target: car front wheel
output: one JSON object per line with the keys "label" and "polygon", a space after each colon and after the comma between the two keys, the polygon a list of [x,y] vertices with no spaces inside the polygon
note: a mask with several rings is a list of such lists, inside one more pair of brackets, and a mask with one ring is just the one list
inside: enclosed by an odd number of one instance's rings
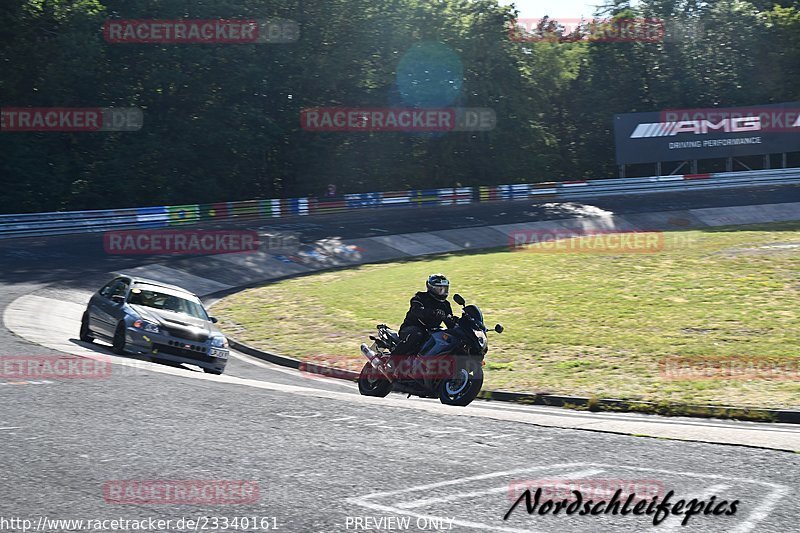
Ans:
{"label": "car front wheel", "polygon": [[113,338],[112,349],[115,354],[122,355],[126,354],[126,338],[125,323],[121,321],[117,326],[115,333]]}
{"label": "car front wheel", "polygon": [[89,320],[88,313],[85,311],[82,317],[81,322],[79,337],[81,341],[91,343],[95,340],[89,328]]}

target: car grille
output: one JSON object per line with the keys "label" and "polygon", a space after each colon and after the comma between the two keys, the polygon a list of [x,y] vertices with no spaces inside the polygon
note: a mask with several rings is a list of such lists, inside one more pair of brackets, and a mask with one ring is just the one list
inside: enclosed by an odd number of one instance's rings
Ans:
{"label": "car grille", "polygon": [[165,330],[172,336],[183,339],[199,342],[206,342],[208,339],[208,334],[205,332],[198,332],[190,330],[177,327],[164,327]]}
{"label": "car grille", "polygon": [[192,348],[185,348],[185,346],[173,341],[169,341],[170,344],[165,344],[155,343],[152,347],[160,353],[175,355],[202,362],[214,362],[216,359],[206,354],[207,348],[199,346],[190,345]]}

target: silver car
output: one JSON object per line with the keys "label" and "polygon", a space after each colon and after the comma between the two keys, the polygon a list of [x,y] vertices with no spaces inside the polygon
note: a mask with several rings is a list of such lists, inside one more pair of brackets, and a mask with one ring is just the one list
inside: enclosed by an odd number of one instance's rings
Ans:
{"label": "silver car", "polygon": [[213,324],[218,321],[209,315],[198,297],[182,288],[147,279],[128,276],[119,276],[108,283],[91,297],[81,322],[80,339],[86,342],[101,339],[112,343],[113,351],[118,354],[141,354],[150,356],[152,360],[197,365],[208,373],[219,375],[224,371],[229,356],[228,341]]}

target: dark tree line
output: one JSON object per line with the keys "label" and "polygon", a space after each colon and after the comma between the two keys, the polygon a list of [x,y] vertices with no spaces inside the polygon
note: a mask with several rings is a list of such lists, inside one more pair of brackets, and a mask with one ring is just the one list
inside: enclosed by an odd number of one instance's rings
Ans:
{"label": "dark tree line", "polygon": [[[666,38],[658,43],[512,39],[508,30],[516,12],[491,0],[84,0],[3,0],[0,4],[0,107],[141,107],[145,124],[139,132],[0,132],[0,213],[173,204],[322,194],[327,183],[336,183],[340,192],[350,192],[609,177],[616,175],[611,119],[614,113],[670,108],[751,105],[800,99],[800,2],[645,0],[632,10],[628,2],[613,1],[597,13],[602,17],[650,17],[665,20]],[[493,131],[443,134],[309,132],[300,128],[300,110],[312,107],[397,107],[442,96],[442,81],[449,83],[452,106],[494,108],[498,122]],[[264,19],[274,17],[299,22],[302,37],[292,44],[114,44],[105,41],[101,28],[107,19]],[[439,68],[425,70],[426,60]]]}

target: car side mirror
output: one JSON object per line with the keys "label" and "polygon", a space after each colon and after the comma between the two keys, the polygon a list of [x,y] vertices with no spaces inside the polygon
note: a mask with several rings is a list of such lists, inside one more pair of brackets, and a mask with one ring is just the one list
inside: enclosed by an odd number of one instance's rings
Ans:
{"label": "car side mirror", "polygon": [[209,317],[210,322],[215,323],[215,324],[218,323],[218,319],[215,317]]}
{"label": "car side mirror", "polygon": [[116,303],[121,304],[125,303],[126,299],[124,295],[113,295],[111,298],[112,301]]}
{"label": "car side mirror", "polygon": [[498,333],[502,333],[504,330],[503,326],[500,324],[496,324],[494,328],[494,331]]}
{"label": "car side mirror", "polygon": [[465,301],[463,297],[459,294],[455,294],[453,297],[454,302],[461,306],[465,305]]}

